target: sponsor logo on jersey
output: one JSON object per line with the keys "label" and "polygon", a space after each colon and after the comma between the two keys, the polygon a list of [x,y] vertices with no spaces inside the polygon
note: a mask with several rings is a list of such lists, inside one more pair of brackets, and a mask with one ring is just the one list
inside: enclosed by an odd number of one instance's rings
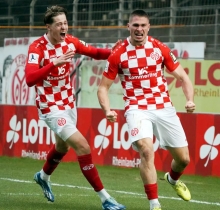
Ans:
{"label": "sponsor logo on jersey", "polygon": [[134,56],[129,56],[129,59],[136,59],[136,58],[135,54]]}
{"label": "sponsor logo on jersey", "polygon": [[39,55],[35,53],[31,53],[29,54],[28,63],[38,64],[38,61]]}
{"label": "sponsor logo on jersey", "polygon": [[177,59],[175,56],[171,51],[170,54],[170,55],[174,63],[175,61],[176,63]]}
{"label": "sponsor logo on jersey", "polygon": [[147,65],[146,67],[140,69],[139,67],[138,70],[139,75],[148,74],[147,69],[148,69]]}
{"label": "sponsor logo on jersey", "polygon": [[148,70],[147,72],[148,68],[147,66],[143,68],[138,68],[138,74],[140,75],[130,76],[129,77],[130,80],[143,79],[148,79],[153,77],[157,77],[157,73],[155,72],[150,72],[149,74]]}
{"label": "sponsor logo on jersey", "polygon": [[65,73],[65,68],[66,64],[62,65],[64,66],[58,67],[58,75],[61,75]]}

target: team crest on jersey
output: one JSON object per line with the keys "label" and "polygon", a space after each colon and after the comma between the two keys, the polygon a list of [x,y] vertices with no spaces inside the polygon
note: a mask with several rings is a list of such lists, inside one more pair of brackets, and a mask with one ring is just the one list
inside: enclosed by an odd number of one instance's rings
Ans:
{"label": "team crest on jersey", "polygon": [[150,55],[151,58],[156,61],[159,60],[160,56],[157,52],[152,52]]}
{"label": "team crest on jersey", "polygon": [[38,61],[39,55],[35,53],[31,53],[29,54],[28,63],[37,64],[38,64]]}
{"label": "team crest on jersey", "polygon": [[80,42],[81,43],[85,46],[87,47],[89,45],[87,43],[81,40],[79,40]]}
{"label": "team crest on jersey", "polygon": [[176,63],[177,59],[175,56],[171,51],[170,54],[170,55],[174,63],[175,61]]}

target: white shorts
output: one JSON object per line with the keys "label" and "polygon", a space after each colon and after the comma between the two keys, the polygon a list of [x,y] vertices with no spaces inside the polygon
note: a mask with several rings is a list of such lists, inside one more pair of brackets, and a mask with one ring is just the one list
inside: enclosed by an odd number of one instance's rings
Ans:
{"label": "white shorts", "polygon": [[127,121],[130,140],[131,140],[133,149],[137,150],[134,143],[138,140],[149,137],[149,138],[153,139],[153,134],[159,141],[161,148],[166,149],[166,146],[177,148],[178,147],[184,147],[189,145],[186,139],[185,133],[182,126],[178,116],[177,117],[176,111],[174,107],[168,107],[163,109],[153,110],[129,110],[125,113],[126,121]]}
{"label": "white shorts", "polygon": [[48,114],[42,115],[41,114],[40,119],[44,120],[45,122],[51,130],[53,130],[59,137],[65,141],[73,134],[79,130],[76,128],[77,118],[77,112],[75,106],[73,109],[63,110],[53,111]]}

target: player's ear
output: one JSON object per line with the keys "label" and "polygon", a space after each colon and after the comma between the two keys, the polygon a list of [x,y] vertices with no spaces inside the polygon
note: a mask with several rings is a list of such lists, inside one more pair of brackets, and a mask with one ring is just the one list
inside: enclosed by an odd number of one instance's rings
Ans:
{"label": "player's ear", "polygon": [[50,29],[50,25],[48,24],[46,24],[46,27],[49,32]]}

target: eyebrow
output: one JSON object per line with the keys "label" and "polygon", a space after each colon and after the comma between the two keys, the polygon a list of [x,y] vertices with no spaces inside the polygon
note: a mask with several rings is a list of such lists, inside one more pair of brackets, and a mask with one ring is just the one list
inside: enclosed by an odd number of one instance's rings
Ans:
{"label": "eyebrow", "polygon": [[148,25],[148,23],[138,24],[139,23],[134,23],[131,25],[136,26],[143,26]]}
{"label": "eyebrow", "polygon": [[68,22],[66,19],[63,23],[62,21],[55,22],[55,24],[65,23],[69,23]]}

